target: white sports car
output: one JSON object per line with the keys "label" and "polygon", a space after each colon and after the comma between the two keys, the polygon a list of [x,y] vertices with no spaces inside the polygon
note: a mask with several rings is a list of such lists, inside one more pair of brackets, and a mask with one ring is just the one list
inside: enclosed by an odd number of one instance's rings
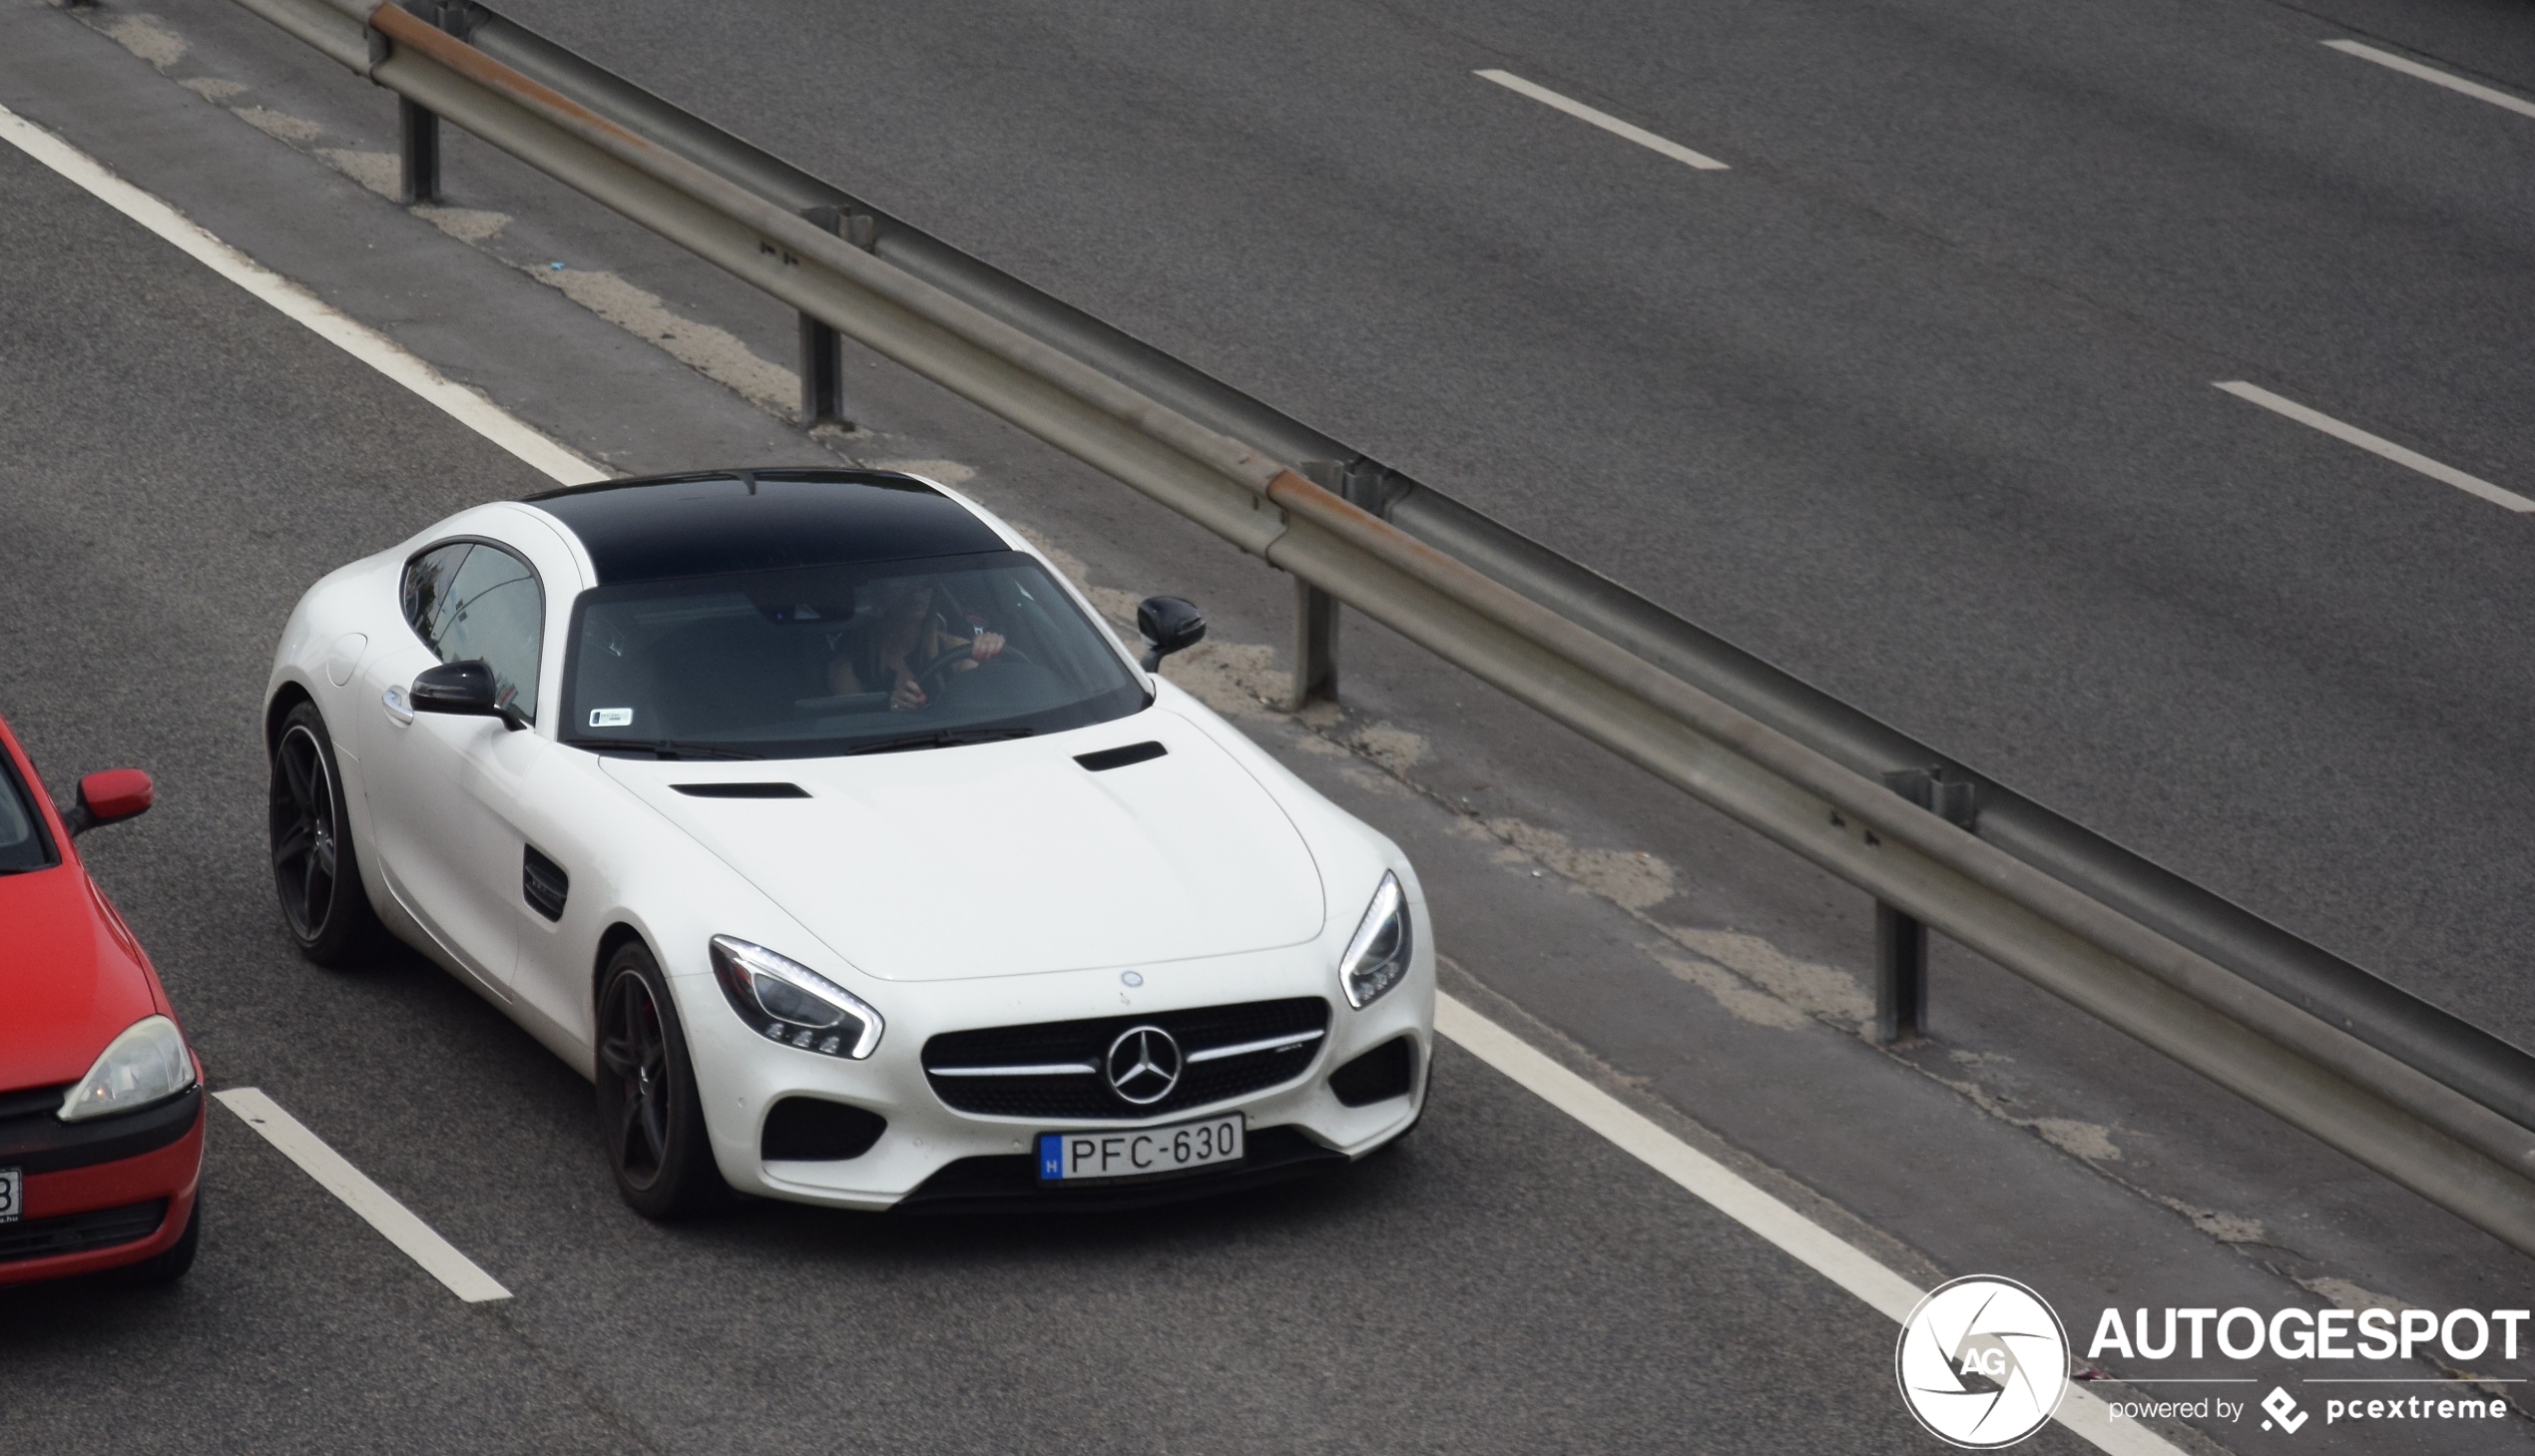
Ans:
{"label": "white sports car", "polygon": [[353,961],[381,926],[445,966],[596,1083],[603,1142],[625,1198],[647,1215],[675,1216],[745,1193],[860,1209],[1120,1206],[1221,1191],[1358,1158],[1410,1129],[1422,1110],[1433,1025],[1434,965],[1417,878],[1396,846],[1319,795],[1153,669],[1205,632],[1195,608],[1170,597],[1144,603],[1141,663],[1028,542],[964,498],[922,478],[878,471],[764,470],[611,482],[469,509],[320,581],[296,604],[277,649],[265,706],[272,859],[287,928],[319,964]]}

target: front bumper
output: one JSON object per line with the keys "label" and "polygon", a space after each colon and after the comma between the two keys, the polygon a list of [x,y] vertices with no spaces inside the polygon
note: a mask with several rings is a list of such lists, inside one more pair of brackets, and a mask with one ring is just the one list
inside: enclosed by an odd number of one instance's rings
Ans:
{"label": "front bumper", "polygon": [[[1430,949],[1421,945],[1404,983],[1370,1006],[1356,1011],[1338,993],[1324,947],[1309,946],[1138,969],[1141,986],[1124,986],[1119,968],[972,981],[892,984],[867,991],[888,1021],[881,1046],[867,1062],[846,1061],[766,1042],[738,1020],[709,974],[678,976],[673,981],[718,1164],[732,1187],[760,1196],[842,1208],[953,1211],[1022,1207],[1119,1208],[1218,1193],[1353,1161],[1408,1131],[1422,1111],[1433,1036],[1434,979]],[[1284,1082],[1233,1100],[1178,1109],[1161,1117],[1072,1122],[966,1113],[945,1106],[921,1071],[920,1052],[930,1037],[950,1031],[1153,1014],[1297,996],[1325,997],[1332,1009],[1328,1028],[1307,1068]],[[1151,1181],[1041,1189],[1030,1154],[1040,1132],[1115,1131],[1179,1124],[1233,1110],[1247,1116],[1249,1156],[1232,1168]],[[767,1111],[787,1096],[815,1098],[868,1109],[889,1125],[861,1156],[833,1161],[764,1160],[759,1152]],[[1349,1108],[1329,1089],[1329,1075],[1363,1053],[1402,1036],[1413,1040],[1415,1072],[1407,1094]]]}
{"label": "front bumper", "polygon": [[0,1286],[70,1276],[122,1266],[154,1256],[175,1243],[188,1225],[198,1193],[207,1104],[201,1087],[160,1107],[83,1126],[15,1120],[0,1129],[0,1167],[22,1168],[24,1214],[19,1220],[0,1224]]}

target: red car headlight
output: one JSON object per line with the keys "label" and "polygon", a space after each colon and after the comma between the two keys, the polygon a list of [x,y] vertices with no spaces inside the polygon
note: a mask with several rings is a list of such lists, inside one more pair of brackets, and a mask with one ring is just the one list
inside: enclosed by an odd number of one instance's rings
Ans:
{"label": "red car headlight", "polygon": [[84,1078],[68,1092],[56,1116],[66,1123],[138,1111],[184,1093],[197,1083],[195,1064],[175,1023],[165,1016],[154,1015],[137,1022],[116,1037],[99,1056]]}

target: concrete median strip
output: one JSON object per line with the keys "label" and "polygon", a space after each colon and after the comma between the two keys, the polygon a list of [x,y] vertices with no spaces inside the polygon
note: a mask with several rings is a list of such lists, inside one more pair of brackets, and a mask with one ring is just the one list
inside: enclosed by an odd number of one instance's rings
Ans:
{"label": "concrete median strip", "polygon": [[[1925,1290],[1696,1149],[1450,995],[1437,995],[1436,1031],[1469,1053],[1898,1324],[1907,1318]],[[2071,1381],[2054,1418],[2079,1437],[2116,1456],[2180,1456],[2178,1448],[2133,1421],[2115,1422],[2105,1401],[2084,1386]]]}
{"label": "concrete median strip", "polygon": [[462,1300],[480,1302],[510,1298],[510,1291],[256,1088],[238,1088],[215,1093],[214,1097]]}
{"label": "concrete median strip", "polygon": [[181,250],[561,484],[580,484],[606,478],[609,474],[459,383],[455,383],[385,335],[349,317],[297,283],[262,265],[196,224],[166,202],[130,184],[101,163],[6,108],[0,106],[0,138]]}

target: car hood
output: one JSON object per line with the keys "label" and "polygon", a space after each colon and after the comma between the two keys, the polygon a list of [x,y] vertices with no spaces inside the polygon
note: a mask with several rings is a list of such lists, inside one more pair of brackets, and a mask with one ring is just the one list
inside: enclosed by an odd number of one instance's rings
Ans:
{"label": "car hood", "polygon": [[115,1035],[158,1009],[138,945],[80,867],[76,863],[0,876],[0,1091],[64,1083],[82,1078]]}
{"label": "car hood", "polygon": [[[1302,836],[1261,782],[1198,726],[1159,707],[1117,722],[1042,738],[835,758],[733,763],[603,759],[607,772],[716,854],[857,969],[883,979],[928,981],[1181,961],[1294,945],[1320,934],[1325,916],[1320,877]],[[807,798],[695,797],[677,786],[765,782],[797,784]],[[1157,741],[1164,753],[1096,772],[1076,756]]]}

